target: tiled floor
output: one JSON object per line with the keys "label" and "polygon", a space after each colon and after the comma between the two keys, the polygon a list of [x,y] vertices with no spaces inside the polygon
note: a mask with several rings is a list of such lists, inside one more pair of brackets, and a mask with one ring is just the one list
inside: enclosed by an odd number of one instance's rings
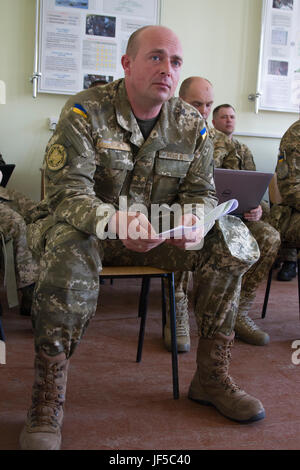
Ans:
{"label": "tiled floor", "polygon": [[[241,425],[224,418],[213,408],[199,405],[187,399],[187,390],[195,368],[195,356],[197,344],[195,321],[191,315],[192,345],[191,353],[179,355],[180,400],[172,400],[171,355],[164,349],[161,337],[160,286],[158,280],[152,283],[149,311],[142,362],[138,365],[135,360],[139,322],[137,318],[137,304],[139,289],[139,281],[117,280],[111,285],[107,282],[102,288],[99,308],[87,331],[83,340],[71,360],[64,420],[62,450],[133,450],[162,449],[215,450],[300,449],[300,365],[292,362],[300,362],[300,327],[296,279],[289,283],[281,283],[273,279],[267,315],[264,320],[260,319],[265,284],[261,286],[251,316],[271,335],[271,342],[268,346],[260,347],[251,346],[236,340],[233,350],[231,374],[239,385],[262,401],[266,410],[266,418],[262,421],[248,425]],[[17,309],[7,310],[3,292],[1,298],[5,308],[3,319],[6,336],[6,365],[0,365],[1,398],[0,405],[0,450],[18,450],[18,436],[23,424],[30,399],[33,376],[33,342],[30,319],[20,316]],[[293,348],[294,340],[299,340],[296,346],[299,350]]]}

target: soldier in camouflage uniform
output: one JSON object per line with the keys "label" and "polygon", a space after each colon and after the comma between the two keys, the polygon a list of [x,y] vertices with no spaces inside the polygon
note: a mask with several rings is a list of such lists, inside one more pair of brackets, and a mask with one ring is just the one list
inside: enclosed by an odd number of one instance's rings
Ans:
{"label": "soldier in camouflage uniform", "polygon": [[[235,332],[240,339],[248,343],[256,345],[266,345],[269,341],[269,335],[260,329],[248,315],[250,309],[255,298],[257,288],[268,272],[275,259],[280,243],[279,233],[265,220],[258,220],[261,216],[259,208],[246,215],[245,222],[258,243],[261,255],[259,260],[247,273],[243,279],[240,303],[235,325]],[[218,119],[219,128],[209,129],[209,134],[214,144],[214,163],[216,167],[235,169],[256,170],[252,154],[248,147],[232,137],[234,126],[226,128],[226,123],[223,127]],[[177,321],[177,343],[179,351],[188,351],[190,347],[188,303],[188,288],[190,280],[189,272],[175,274],[176,287],[175,291],[178,316]],[[182,83],[179,94],[182,99],[193,106],[207,119],[210,113],[213,101],[213,91],[211,83],[202,77],[190,77]],[[170,329],[168,320],[165,331],[165,346],[170,350],[171,340]],[[234,114],[234,124],[235,122],[235,113],[231,106],[220,107],[229,115]],[[267,204],[262,202],[266,219],[268,213]],[[214,113],[214,117],[217,118],[218,108]],[[213,122],[216,126],[216,118]]]}
{"label": "soldier in camouflage uniform", "polygon": [[[204,205],[205,214],[217,204],[213,176],[212,145],[206,133],[205,123],[193,108],[172,96],[177,85],[182,62],[182,50],[178,39],[172,31],[162,26],[148,26],[132,34],[122,61],[126,77],[105,86],[88,89],[69,99],[62,111],[56,130],[47,147],[45,161],[46,198],[49,214],[33,223],[29,231],[32,246],[41,252],[41,273],[36,286],[32,312],[36,353],[35,366],[37,373],[33,388],[32,404],[20,439],[21,449],[56,449],[60,447],[64,400],[69,360],[96,310],[99,291],[99,274],[103,265],[149,265],[180,271],[193,271],[195,291],[195,309],[200,336],[196,372],[189,391],[189,397],[204,404],[210,403],[231,419],[246,422],[262,419],[265,415],[262,403],[238,388],[228,374],[230,347],[233,341],[233,328],[239,297],[242,274],[259,258],[258,245],[242,221],[230,216],[222,217],[209,232],[201,250],[195,249],[203,239],[203,229],[195,230],[189,240],[184,236],[180,239],[160,239],[154,232],[149,220],[137,207],[149,207],[154,204],[191,204],[190,209],[179,221],[192,225],[198,220],[196,203]],[[129,209],[125,210],[121,202],[126,196]],[[131,231],[133,226],[140,235],[136,240]]]}
{"label": "soldier in camouflage uniform", "polygon": [[[248,343],[256,345],[266,345],[269,341],[269,335],[260,329],[249,316],[248,314],[255,298],[257,289],[262,281],[267,275],[276,258],[281,243],[279,232],[272,227],[269,222],[269,207],[267,203],[262,201],[260,206],[244,215],[244,221],[259,245],[261,255],[259,261],[253,265],[243,278],[239,310],[235,327],[235,333],[239,338]],[[225,139],[229,138],[235,148],[232,151],[225,155],[223,159],[216,162],[216,166],[229,169],[253,171],[257,171],[252,153],[248,147],[232,136],[235,128],[236,116],[235,111],[231,105],[224,104],[217,107],[213,112],[213,123],[216,128],[223,133]]]}
{"label": "soldier in camouflage uniform", "polygon": [[[285,162],[285,155],[287,143],[287,139],[291,139],[290,145],[293,146],[297,140],[295,130],[294,130],[287,134],[284,140],[282,138],[282,143],[279,154],[277,167],[276,169],[278,186],[280,187],[280,191],[287,195],[287,186],[289,192],[292,193],[289,180],[291,176],[287,177],[286,175],[287,171],[287,166]],[[281,261],[283,261],[281,268],[277,274],[277,279],[280,281],[289,281],[295,277],[297,273],[297,250],[283,246],[280,250],[279,257]],[[278,224],[277,218],[279,218],[281,210],[287,211],[287,206],[293,207],[295,206],[288,203],[283,200],[280,206],[273,209],[272,213],[273,217],[272,223],[284,234],[284,230]],[[289,214],[282,218],[285,219],[282,226],[284,227],[288,224]],[[288,163],[290,169],[293,167],[294,163]],[[297,199],[297,191],[292,195]],[[289,169],[289,175],[292,175],[291,171]],[[291,193],[288,198],[291,199]],[[294,129],[298,129],[296,125]],[[297,165],[293,170],[297,169]],[[299,133],[298,135],[298,141],[299,139]]]}
{"label": "soldier in camouflage uniform", "polygon": [[[175,277],[176,320],[176,339],[178,352],[186,352],[190,351],[190,330],[188,304],[188,291],[191,285],[191,273],[187,272],[176,272]],[[211,111],[214,100],[214,94],[211,82],[205,78],[193,76],[186,79],[182,82],[179,92],[179,97],[183,100],[191,105],[198,110],[203,118],[207,121]],[[224,157],[232,150],[232,145],[229,139],[224,139],[224,134],[211,127],[206,122],[206,127],[214,146],[214,161],[222,161]],[[169,307],[168,305],[167,319],[164,331],[164,343],[168,351],[171,351],[171,336]]]}
{"label": "soldier in camouflage uniform", "polygon": [[[23,315],[30,315],[33,290],[34,284],[38,276],[38,264],[34,259],[31,252],[28,247],[26,237],[26,225],[30,220],[30,213],[36,207],[37,203],[15,190],[5,188],[0,186],[0,231],[3,235],[5,241],[13,239],[13,246],[17,287],[21,292],[21,298],[20,313]],[[2,165],[6,164],[1,156],[0,161],[0,173]]]}
{"label": "soldier in camouflage uniform", "polygon": [[282,241],[300,247],[300,120],[297,120],[285,133],[281,140],[276,170],[278,186],[282,200],[281,204],[275,204],[271,207],[270,222],[281,233]]}

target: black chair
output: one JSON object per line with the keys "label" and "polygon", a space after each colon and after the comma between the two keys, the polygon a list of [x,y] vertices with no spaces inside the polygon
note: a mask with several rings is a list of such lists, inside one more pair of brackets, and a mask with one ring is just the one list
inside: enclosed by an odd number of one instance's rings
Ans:
{"label": "black chair", "polygon": [[2,318],[1,318],[3,313],[3,309],[1,303],[1,299],[0,301],[0,340],[5,341],[5,337],[4,330],[2,324]]}
{"label": "black chair", "polygon": [[[273,275],[274,267],[274,266],[270,269],[269,273],[267,283],[264,300],[262,312],[262,318],[265,318],[268,303],[271,285]],[[296,246],[290,244],[284,243],[281,245],[285,248],[289,248],[296,249],[297,251],[297,271],[298,287],[299,309],[299,319],[300,317],[300,256],[300,247]]]}
{"label": "black chair", "polygon": [[104,267],[100,274],[100,281],[107,278],[111,279],[120,278],[142,278],[142,283],[139,301],[139,305],[138,314],[140,318],[140,326],[137,351],[136,362],[140,362],[142,357],[142,353],[147,315],[148,299],[151,278],[161,278],[162,298],[162,326],[163,330],[166,320],[166,311],[164,285],[164,278],[168,280],[170,304],[170,319],[171,337],[172,353],[171,351],[172,363],[173,397],[178,400],[179,396],[178,365],[176,334],[176,317],[175,296],[174,273],[169,271],[147,266],[146,267],[126,266],[111,266],[107,267]]}
{"label": "black chair", "polygon": [[[277,178],[277,174],[275,173],[269,185],[269,193],[270,205],[276,204],[280,204],[282,201],[281,195],[278,187]],[[282,244],[283,248],[297,249],[297,265],[298,287],[299,309],[299,319],[300,317],[300,262],[299,255],[300,247],[286,242],[283,239]],[[269,272],[265,294],[262,312],[262,318],[265,318],[269,297],[273,273],[274,269],[274,264]]]}

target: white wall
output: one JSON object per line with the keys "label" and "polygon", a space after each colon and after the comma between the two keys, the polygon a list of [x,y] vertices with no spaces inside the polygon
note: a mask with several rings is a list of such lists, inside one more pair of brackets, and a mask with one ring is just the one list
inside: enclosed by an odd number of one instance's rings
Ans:
{"label": "white wall", "polygon": [[[238,114],[237,132],[281,136],[290,125],[299,117],[295,114],[268,112],[254,113],[254,104],[248,101],[248,95],[255,92],[259,51],[262,0],[171,0],[162,0],[161,23],[173,29],[181,39],[184,51],[184,65],[182,73],[182,80],[191,75],[203,75],[213,82],[215,91],[215,105],[228,102],[234,106]],[[37,99],[32,99],[32,86],[29,80],[33,71],[35,8],[35,0],[0,0],[0,79],[6,82],[6,105],[0,105],[0,151],[7,162],[18,164],[9,186],[15,187],[38,201],[40,194],[40,168],[46,144],[51,134],[48,129],[47,118],[53,116],[58,116],[63,105],[68,97],[60,95],[39,94]],[[241,140],[248,144],[253,151],[258,169],[273,170],[275,166],[279,139],[256,137],[241,137]]]}

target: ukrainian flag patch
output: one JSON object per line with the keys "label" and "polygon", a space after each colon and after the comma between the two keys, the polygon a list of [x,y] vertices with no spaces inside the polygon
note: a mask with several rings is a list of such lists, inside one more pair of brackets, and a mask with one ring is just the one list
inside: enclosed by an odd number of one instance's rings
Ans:
{"label": "ukrainian flag patch", "polygon": [[77,103],[78,104],[74,104],[73,108],[72,106],[72,111],[84,117],[85,118],[87,118],[87,113],[83,106]]}
{"label": "ukrainian flag patch", "polygon": [[200,132],[201,135],[203,139],[207,136],[207,131],[205,126]]}
{"label": "ukrainian flag patch", "polygon": [[278,163],[281,163],[284,159],[284,155],[280,154],[278,156]]}

